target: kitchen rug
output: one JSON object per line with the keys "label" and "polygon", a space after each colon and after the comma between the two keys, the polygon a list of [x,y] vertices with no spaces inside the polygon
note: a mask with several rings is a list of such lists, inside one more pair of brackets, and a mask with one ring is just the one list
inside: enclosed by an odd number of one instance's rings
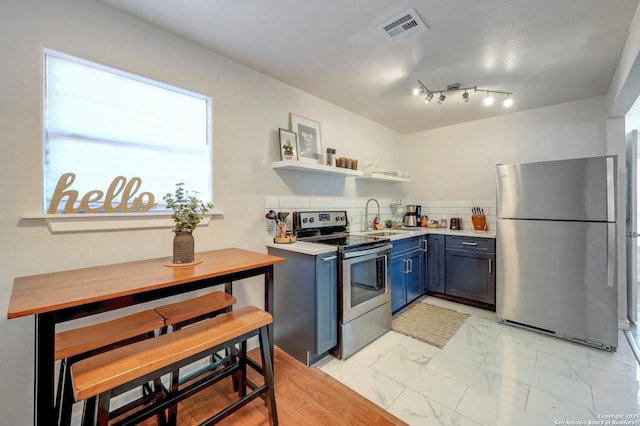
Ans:
{"label": "kitchen rug", "polygon": [[469,315],[452,310],[435,306],[421,302],[415,302],[399,312],[393,317],[392,328],[395,331],[442,349],[446,344],[455,334],[469,316]]}

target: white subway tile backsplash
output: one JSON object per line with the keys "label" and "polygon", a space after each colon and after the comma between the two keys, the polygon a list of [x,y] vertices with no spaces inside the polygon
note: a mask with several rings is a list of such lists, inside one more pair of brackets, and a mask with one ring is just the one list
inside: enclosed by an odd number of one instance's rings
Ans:
{"label": "white subway tile backsplash", "polygon": [[292,209],[294,210],[299,209],[309,209],[309,199],[300,197],[288,197],[286,198],[280,198],[280,209]]}
{"label": "white subway tile backsplash", "polygon": [[[393,210],[391,206],[398,203],[403,205],[412,204],[422,205],[422,215],[428,215],[431,220],[438,220],[442,218],[458,217],[462,218],[464,229],[473,229],[471,218],[471,207],[476,206],[484,208],[489,229],[495,230],[496,220],[495,200],[424,200],[393,198],[374,198],[380,203],[380,220],[383,224],[386,220],[393,219]],[[265,214],[270,210],[294,212],[292,211],[325,210],[343,210],[347,211],[352,231],[364,230],[366,221],[365,214],[365,205],[369,198],[323,197],[284,197],[266,196],[265,201]],[[274,235],[276,228],[274,221],[265,219],[265,228],[267,233]],[[369,203],[369,223],[377,213],[377,207],[375,203]],[[291,214],[287,221],[291,230]]]}
{"label": "white subway tile backsplash", "polygon": [[352,207],[357,207],[354,199],[346,198],[337,198],[335,199],[334,200],[334,206],[339,209],[346,209]]}
{"label": "white subway tile backsplash", "polygon": [[439,200],[435,201],[422,201],[421,204],[422,208],[434,208],[443,207],[443,201]]}
{"label": "white subway tile backsplash", "polygon": [[470,200],[443,200],[443,207],[456,207],[454,208],[463,207],[471,207],[472,205],[472,201]]}
{"label": "white subway tile backsplash", "polygon": [[313,198],[309,199],[309,207],[313,209],[329,209],[334,207],[334,200],[333,198],[323,197],[316,197],[318,198]]}
{"label": "white subway tile backsplash", "polygon": [[494,200],[473,200],[472,202],[472,206],[486,208],[496,207],[496,201]]}

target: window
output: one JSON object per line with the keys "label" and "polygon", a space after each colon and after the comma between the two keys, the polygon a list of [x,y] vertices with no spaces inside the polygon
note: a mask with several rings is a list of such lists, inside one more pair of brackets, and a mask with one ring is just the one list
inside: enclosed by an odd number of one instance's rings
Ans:
{"label": "window", "polygon": [[[44,128],[45,132],[44,177],[44,211],[48,213],[59,179],[67,173],[75,173],[75,180],[67,188],[79,192],[73,207],[79,208],[81,197],[91,191],[100,190],[107,196],[108,189],[116,177],[123,176],[129,183],[135,176],[142,180],[136,193],[122,201],[125,191],[121,190],[111,202],[112,206],[128,206],[118,212],[129,211],[136,196],[144,192],[152,193],[157,204],[153,211],[164,210],[163,194],[174,192],[176,183],[183,182],[188,190],[198,192],[198,197],[205,201],[212,201],[211,98],[112,68],[47,50],[45,54],[45,67]],[[62,212],[71,197],[65,197],[54,207],[55,213]],[[105,201],[103,197],[89,204],[98,211]]]}

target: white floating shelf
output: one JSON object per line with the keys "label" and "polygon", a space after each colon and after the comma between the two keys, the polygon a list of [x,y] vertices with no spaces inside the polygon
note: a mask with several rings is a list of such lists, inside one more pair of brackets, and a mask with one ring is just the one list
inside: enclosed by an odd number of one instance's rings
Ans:
{"label": "white floating shelf", "polygon": [[319,164],[302,162],[295,160],[285,160],[272,163],[272,168],[275,169],[289,170],[303,172],[321,174],[349,176],[362,177],[365,175],[362,171],[323,165]]}
{"label": "white floating shelf", "polygon": [[374,173],[368,173],[363,175],[362,178],[365,179],[373,180],[391,182],[408,183],[412,182],[410,178],[405,178],[373,172]]}

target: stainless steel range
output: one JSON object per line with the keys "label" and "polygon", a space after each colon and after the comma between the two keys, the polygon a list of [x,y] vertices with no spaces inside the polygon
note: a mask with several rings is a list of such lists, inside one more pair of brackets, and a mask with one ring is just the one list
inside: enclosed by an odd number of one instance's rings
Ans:
{"label": "stainless steel range", "polygon": [[348,221],[346,211],[311,211],[293,213],[293,229],[299,241],[336,246],[338,261],[338,315],[339,327],[338,334],[339,342],[337,354],[339,358],[346,358],[391,329],[390,285],[391,281],[389,264],[391,246],[389,239],[376,237],[351,235],[346,232]]}

